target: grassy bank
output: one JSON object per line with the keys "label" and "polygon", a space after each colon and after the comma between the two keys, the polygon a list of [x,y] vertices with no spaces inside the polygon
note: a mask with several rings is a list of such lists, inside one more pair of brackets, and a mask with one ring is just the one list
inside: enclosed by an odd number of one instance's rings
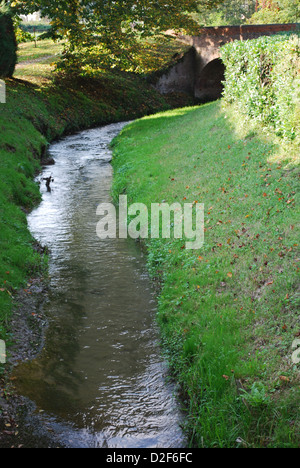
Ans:
{"label": "grassy bank", "polygon": [[125,129],[114,142],[114,156],[113,163],[115,174],[113,193],[117,203],[119,194],[127,193],[129,203],[144,203],[150,208],[151,203],[205,203],[205,246],[199,251],[189,251],[184,248],[184,242],[176,240],[146,240],[149,272],[160,286],[158,318],[161,327],[163,344],[173,372],[180,385],[187,412],[187,429],[192,445],[199,447],[291,447],[299,446],[299,367],[292,362],[292,343],[299,334],[299,296],[297,292],[297,277],[299,270],[299,255],[297,233],[299,213],[296,207],[296,186],[299,174],[296,157],[289,156],[274,139],[268,139],[251,130],[237,133],[235,123],[231,123],[230,110],[222,111],[220,103],[214,103],[198,108],[186,108],[151,116],[135,122]]}
{"label": "grassy bank", "polygon": [[20,288],[25,288],[29,279],[46,271],[46,257],[41,257],[39,250],[27,229],[26,213],[40,201],[39,188],[34,179],[41,167],[41,156],[44,155],[49,142],[65,134],[99,125],[120,121],[126,121],[178,105],[182,105],[186,98],[181,96],[163,97],[152,88],[142,77],[129,73],[97,70],[92,76],[54,78],[51,73],[54,67],[48,61],[43,62],[48,47],[47,41],[34,52],[30,43],[21,47],[19,60],[20,66],[16,73],[17,79],[6,81],[7,93],[7,104],[0,104],[0,291],[0,338],[10,342],[10,322],[15,293]]}

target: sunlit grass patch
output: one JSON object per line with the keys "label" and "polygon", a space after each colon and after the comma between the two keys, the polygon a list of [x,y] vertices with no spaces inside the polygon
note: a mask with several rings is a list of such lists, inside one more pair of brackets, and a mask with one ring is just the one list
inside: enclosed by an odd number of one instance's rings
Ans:
{"label": "sunlit grass patch", "polygon": [[35,42],[28,42],[19,44],[18,49],[18,63],[22,64],[21,63],[29,61],[36,60],[50,56],[54,57],[59,55],[62,51],[64,46],[64,42],[58,41],[60,42],[55,42],[50,39],[46,39],[48,40],[43,40]]}

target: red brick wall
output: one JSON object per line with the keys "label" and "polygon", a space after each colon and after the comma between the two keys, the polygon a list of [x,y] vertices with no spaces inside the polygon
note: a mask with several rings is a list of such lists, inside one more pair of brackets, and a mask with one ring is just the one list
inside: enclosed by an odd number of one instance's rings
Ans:
{"label": "red brick wall", "polygon": [[295,23],[293,24],[280,24],[266,25],[267,24],[258,25],[229,26],[203,28],[199,30],[199,36],[213,37],[218,38],[226,37],[228,38],[235,39],[235,38],[244,40],[259,37],[263,35],[270,35],[275,34],[281,32],[289,32],[297,30],[297,24]]}

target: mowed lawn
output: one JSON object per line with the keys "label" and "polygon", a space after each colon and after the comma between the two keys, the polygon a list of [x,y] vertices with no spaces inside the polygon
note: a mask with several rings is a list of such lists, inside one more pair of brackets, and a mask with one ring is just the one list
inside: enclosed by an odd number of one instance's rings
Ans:
{"label": "mowed lawn", "polygon": [[297,207],[299,166],[295,155],[298,151],[284,152],[278,143],[249,130],[239,134],[231,122],[231,112],[222,110],[222,103],[218,102],[199,107],[176,110],[144,118],[129,125],[113,143],[114,153],[113,163],[115,176],[113,194],[117,203],[119,194],[128,194],[128,203],[145,203],[151,212],[151,203],[203,203],[205,207],[205,244],[201,250],[186,250],[184,240],[146,240],[149,271],[160,288],[158,300],[158,320],[161,326],[164,348],[186,405],[187,423],[191,444],[200,447],[288,447],[299,446],[299,367],[292,360],[293,344],[299,335],[299,250],[298,245],[299,211]]}
{"label": "mowed lawn", "polygon": [[15,72],[14,77],[20,79],[32,82],[36,84],[46,84],[52,76],[55,69],[55,63],[62,52],[65,44],[61,41],[55,42],[50,39],[38,41],[35,45],[35,42],[31,42],[19,44],[18,49],[18,63]]}

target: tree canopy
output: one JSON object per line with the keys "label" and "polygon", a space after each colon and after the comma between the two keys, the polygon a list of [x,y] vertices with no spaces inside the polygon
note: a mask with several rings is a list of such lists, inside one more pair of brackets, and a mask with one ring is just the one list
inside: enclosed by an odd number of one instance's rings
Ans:
{"label": "tree canopy", "polygon": [[[98,41],[101,40],[107,44],[116,41],[128,40],[135,35],[147,35],[167,29],[182,29],[189,30],[195,26],[194,22],[187,14],[197,9],[200,0],[138,0],[122,0],[118,1],[100,0],[73,0],[69,1],[55,0],[12,0],[10,5],[16,11],[23,14],[41,11],[42,15],[50,18],[55,32],[68,37],[71,43],[75,45],[90,41],[97,36]],[[223,0],[202,0],[200,3],[207,8],[211,8],[223,2]]]}
{"label": "tree canopy", "polygon": [[206,26],[234,25],[239,25],[245,23],[254,13],[257,6],[257,0],[224,0],[221,4],[213,8],[207,9],[203,8],[201,2],[198,6],[198,11],[197,18],[199,22]]}
{"label": "tree canopy", "polygon": [[257,10],[254,14],[251,19],[251,23],[255,24],[288,23],[294,23],[299,22],[300,16],[300,0],[258,0]]}
{"label": "tree canopy", "polygon": [[40,11],[42,16],[50,18],[52,29],[52,38],[66,38],[67,40],[64,57],[60,64],[61,69],[66,68],[82,68],[82,63],[89,61],[94,65],[102,59],[102,66],[120,66],[128,70],[136,69],[127,64],[133,64],[142,40],[153,35],[160,33],[169,29],[193,33],[199,28],[199,24],[191,17],[190,13],[196,10],[199,3],[206,8],[213,8],[225,0],[218,0],[99,0],[7,0],[15,14],[27,14]]}
{"label": "tree canopy", "polygon": [[197,21],[205,26],[238,25],[250,23],[255,24],[292,23],[299,22],[300,14],[300,0],[224,0],[221,4],[209,9],[203,9],[200,2],[198,8],[198,13],[193,15]]}
{"label": "tree canopy", "polygon": [[63,62],[74,67],[76,63],[75,58],[77,53],[77,65],[84,61],[105,62],[111,66],[117,66],[124,62],[126,69],[135,69],[128,67],[128,63],[134,63],[134,57],[144,38],[160,33],[169,29],[197,34],[199,25],[213,26],[229,24],[289,22],[296,22],[299,14],[300,0],[138,0],[6,0],[6,2],[16,14],[27,14],[40,11],[42,16],[50,18],[53,38],[67,38],[67,44]]}
{"label": "tree canopy", "polygon": [[13,22],[11,17],[9,8],[4,3],[0,3],[0,77],[3,78],[7,77],[10,78],[13,76],[14,71],[17,60],[17,44],[14,31]]}

